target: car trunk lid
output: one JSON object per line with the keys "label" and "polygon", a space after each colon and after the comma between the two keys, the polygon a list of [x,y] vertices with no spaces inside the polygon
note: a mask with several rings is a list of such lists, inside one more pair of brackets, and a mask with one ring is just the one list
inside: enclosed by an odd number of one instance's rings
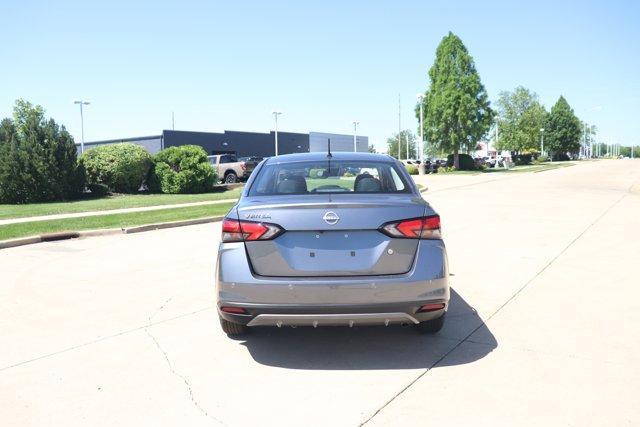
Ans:
{"label": "car trunk lid", "polygon": [[245,221],[259,221],[280,225],[286,232],[273,240],[244,242],[255,273],[262,276],[301,277],[383,275],[407,273],[410,269],[417,249],[418,241],[413,239],[394,239],[378,231],[382,223],[423,216],[427,207],[424,200],[412,194],[342,195],[341,194],[304,196],[262,196],[245,198],[238,208],[239,219]]}

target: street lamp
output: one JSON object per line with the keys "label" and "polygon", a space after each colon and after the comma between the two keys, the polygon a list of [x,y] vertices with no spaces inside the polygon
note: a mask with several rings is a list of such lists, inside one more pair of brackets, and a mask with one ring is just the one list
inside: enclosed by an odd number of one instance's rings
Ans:
{"label": "street lamp", "polygon": [[353,142],[354,146],[354,152],[357,152],[357,126],[360,122],[356,120],[352,122],[354,126]]}
{"label": "street lamp", "polygon": [[278,116],[282,114],[282,112],[274,110],[272,113],[274,117],[275,121],[275,156],[279,155],[278,154]]}
{"label": "street lamp", "polygon": [[418,147],[418,158],[419,162],[418,169],[419,175],[425,175],[425,168],[423,156],[424,135],[423,112],[423,106],[424,94],[418,94],[417,98],[420,104],[420,141]]}
{"label": "street lamp", "polygon": [[83,114],[83,105],[88,105],[91,103],[90,102],[82,100],[76,100],[75,99],[74,104],[78,104],[80,108],[81,124],[81,153],[85,152],[84,151],[84,135]]}
{"label": "street lamp", "polygon": [[544,155],[544,128],[542,128],[540,129],[541,135],[541,146],[540,150],[541,156]]}

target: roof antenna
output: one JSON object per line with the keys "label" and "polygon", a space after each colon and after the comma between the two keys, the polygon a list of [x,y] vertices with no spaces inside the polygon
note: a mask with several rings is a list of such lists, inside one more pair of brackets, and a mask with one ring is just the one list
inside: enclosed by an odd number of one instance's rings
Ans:
{"label": "roof antenna", "polygon": [[330,138],[328,138],[328,150],[327,157],[330,158],[332,157],[331,148]]}

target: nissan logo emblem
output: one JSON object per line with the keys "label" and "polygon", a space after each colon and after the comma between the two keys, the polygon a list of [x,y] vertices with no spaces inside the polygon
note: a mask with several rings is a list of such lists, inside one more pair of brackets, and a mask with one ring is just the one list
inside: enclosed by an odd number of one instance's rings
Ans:
{"label": "nissan logo emblem", "polygon": [[329,211],[324,214],[323,218],[326,223],[330,225],[334,225],[340,220],[339,216],[335,213],[331,211]]}

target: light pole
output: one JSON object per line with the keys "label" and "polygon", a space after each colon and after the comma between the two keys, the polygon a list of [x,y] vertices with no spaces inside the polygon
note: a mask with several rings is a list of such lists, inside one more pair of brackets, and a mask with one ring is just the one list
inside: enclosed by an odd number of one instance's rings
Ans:
{"label": "light pole", "polygon": [[424,137],[423,109],[423,105],[424,95],[418,93],[417,98],[420,104],[420,141],[418,145],[418,158],[419,162],[418,169],[419,175],[425,175],[425,167],[423,155]]}
{"label": "light pole", "polygon": [[275,156],[278,156],[278,116],[282,114],[282,112],[274,110],[272,113],[274,117],[275,121]]}
{"label": "light pole", "polygon": [[540,150],[541,156],[544,155],[544,128],[542,128],[540,129],[541,137],[541,143]]}
{"label": "light pole", "polygon": [[352,122],[354,126],[353,142],[354,146],[354,152],[357,152],[357,126],[360,122],[356,120],[355,120]]}
{"label": "light pole", "polygon": [[84,134],[83,113],[83,105],[88,105],[91,103],[90,102],[82,100],[76,100],[75,99],[74,104],[78,104],[80,108],[81,124],[81,153],[85,152],[84,151]]}
{"label": "light pole", "polygon": [[398,160],[402,159],[401,158],[401,105],[400,94],[398,94],[398,127],[399,125],[398,131],[399,129],[398,136]]}

